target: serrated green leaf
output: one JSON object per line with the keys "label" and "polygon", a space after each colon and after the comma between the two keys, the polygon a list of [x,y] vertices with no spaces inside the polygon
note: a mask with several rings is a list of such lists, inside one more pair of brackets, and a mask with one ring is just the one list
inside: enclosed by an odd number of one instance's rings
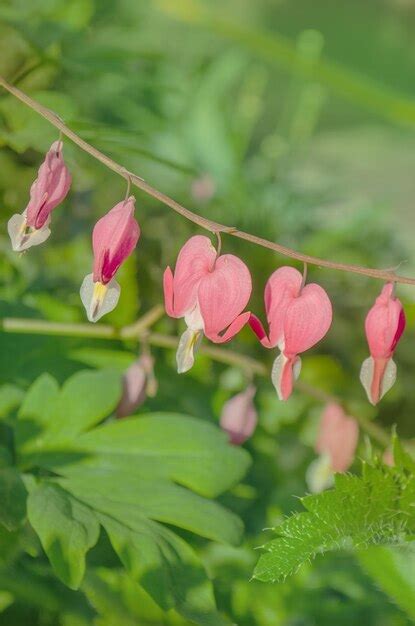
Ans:
{"label": "serrated green leaf", "polygon": [[100,520],[107,532],[113,546],[121,561],[133,579],[140,583],[156,602],[165,610],[175,607],[183,616],[203,626],[221,626],[227,624],[216,611],[213,589],[199,560],[188,544],[167,529],[155,522],[143,519],[141,525],[137,524],[134,531],[106,516],[101,515]]}
{"label": "serrated green leaf", "polygon": [[375,582],[396,604],[412,618],[415,619],[415,544],[409,544],[401,548],[387,547],[372,547],[358,554],[358,559],[362,567],[371,577]]}
{"label": "serrated green leaf", "polygon": [[394,460],[396,465],[403,468],[408,471],[414,473],[415,471],[415,461],[410,455],[403,447],[396,433],[394,433],[392,442],[393,448],[393,454]]}
{"label": "serrated green leaf", "polygon": [[26,516],[26,499],[27,495],[25,487],[18,471],[12,467],[7,467],[0,470],[0,522],[10,531],[17,529],[23,522]]}
{"label": "serrated green leaf", "polygon": [[292,574],[305,562],[314,558],[317,554],[340,549],[360,549],[372,545],[395,545],[404,541],[415,528],[415,512],[407,496],[408,493],[413,494],[415,476],[407,477],[399,473],[393,468],[375,468],[367,465],[363,477],[340,474],[336,476],[335,488],[317,495],[307,496],[301,500],[307,511],[293,515],[274,530],[279,537],[265,545],[266,554],[261,556],[254,572],[254,577],[263,581],[280,581]]}
{"label": "serrated green leaf", "polygon": [[99,523],[93,511],[88,507],[78,501],[58,485],[47,482],[37,484],[32,483],[28,484],[30,491],[27,504],[29,521],[37,534],[56,574],[66,585],[73,589],[77,589],[82,581],[85,570],[85,556],[88,550],[95,545],[99,536]]}

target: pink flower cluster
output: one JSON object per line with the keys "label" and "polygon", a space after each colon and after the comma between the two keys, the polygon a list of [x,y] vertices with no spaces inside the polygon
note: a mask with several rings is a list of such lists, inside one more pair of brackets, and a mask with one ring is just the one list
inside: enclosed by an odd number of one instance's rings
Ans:
{"label": "pink flower cluster", "polygon": [[[322,287],[314,283],[305,284],[305,277],[293,267],[281,267],[272,274],[266,283],[264,296],[268,333],[257,316],[245,310],[251,296],[252,282],[250,273],[244,262],[232,254],[219,255],[208,237],[198,235],[190,238],[180,250],[174,272],[168,267],[164,274],[164,292],[166,313],[172,318],[184,318],[186,329],[180,338],[177,354],[178,373],[186,372],[193,366],[196,353],[204,336],[215,343],[228,342],[248,323],[264,347],[278,350],[272,369],[271,378],[280,399],[287,400],[300,373],[302,354],[324,338],[332,324],[332,307],[329,297]],[[93,228],[92,243],[94,258],[92,272],[85,277],[80,292],[89,321],[95,322],[116,307],[120,294],[120,287],[115,278],[118,269],[134,250],[140,237],[140,228],[134,216],[136,198],[132,196],[115,205]],[[362,365],[360,377],[371,403],[375,405],[391,387],[396,379],[396,366],[392,357],[405,326],[405,316],[401,302],[395,296],[394,285],[386,284],[367,316],[365,326],[370,355]],[[49,226],[52,212],[66,197],[72,180],[63,159],[62,142],[56,141],[50,148],[30,190],[30,201],[22,214],[13,215],[7,224],[13,250],[22,252],[45,241],[50,235]],[[254,422],[251,412],[248,423]]]}
{"label": "pink flower cluster", "polygon": [[[301,359],[299,355],[311,348],[327,334],[332,322],[332,307],[329,297],[323,288],[315,283],[305,284],[303,274],[291,267],[281,267],[272,274],[266,283],[264,297],[268,329],[267,333],[258,317],[244,310],[250,299],[252,283],[248,268],[238,257],[229,254],[218,256],[209,238],[204,236],[194,236],[187,241],[180,251],[174,273],[168,266],[164,275],[165,310],[170,317],[184,318],[187,327],[180,340],[177,352],[178,372],[188,371],[194,363],[194,357],[204,335],[214,343],[222,343],[230,340],[248,323],[264,347],[271,349],[278,348],[279,352],[272,367],[271,378],[280,399],[287,400],[290,396],[301,369]],[[401,302],[395,297],[393,285],[387,284],[369,312],[366,321],[366,334],[371,356],[362,364],[361,379],[371,403],[376,404],[392,385],[396,377],[396,367],[392,359],[393,353],[405,326],[405,318]]]}

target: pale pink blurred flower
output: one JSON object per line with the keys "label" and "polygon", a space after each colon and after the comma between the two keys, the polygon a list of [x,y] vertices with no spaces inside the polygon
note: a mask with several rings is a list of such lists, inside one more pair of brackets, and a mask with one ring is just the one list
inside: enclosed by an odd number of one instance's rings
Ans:
{"label": "pale pink blurred flower", "polygon": [[164,295],[166,312],[171,317],[185,319],[187,327],[180,340],[176,358],[179,373],[187,372],[193,365],[195,353],[199,346],[203,335],[215,343],[228,342],[249,320],[250,312],[242,313],[250,298],[252,286],[251,278],[248,268],[238,257],[228,254],[219,256],[208,237],[198,235],[189,239],[179,252],[174,274],[169,266],[164,273]]}
{"label": "pale pink blurred flower", "polygon": [[294,381],[299,375],[301,367],[301,360],[299,354],[309,349],[324,337],[329,330],[332,320],[332,307],[328,296],[322,287],[314,283],[303,286],[303,277],[299,271],[291,267],[281,267],[273,273],[266,284],[264,296],[266,313],[269,327],[269,335],[267,335],[261,322],[254,314],[250,316],[250,325],[264,346],[268,348],[278,347],[281,353],[274,361],[271,377],[280,399],[287,400],[292,393]]}
{"label": "pale pink blurred flower", "polygon": [[257,423],[257,413],[253,401],[257,389],[253,385],[249,385],[245,390],[237,394],[228,400],[223,406],[220,418],[220,425],[223,430],[228,433],[230,442],[235,445],[240,445],[250,438],[255,430]]}
{"label": "pale pink blurred flower", "polygon": [[395,465],[394,457],[392,449],[390,447],[386,449],[385,448],[382,459],[384,464],[389,466],[392,467]]}
{"label": "pale pink blurred flower", "polygon": [[92,240],[94,257],[93,272],[85,277],[80,290],[81,298],[86,310],[89,321],[95,322],[105,314],[114,309],[118,302],[120,294],[120,287],[114,277],[122,263],[130,256],[137,244],[140,234],[140,228],[134,216],[135,204],[135,198],[132,196],[113,207],[108,213],[97,222],[93,230]]}
{"label": "pale pink blurred flower", "polygon": [[357,422],[353,417],[347,415],[342,407],[338,404],[333,402],[326,405],[321,418],[315,448],[316,452],[320,455],[309,467],[306,476],[309,487],[312,492],[319,492],[332,484],[334,473],[341,473],[347,471],[354,459],[359,436],[359,430]]}
{"label": "pale pink blurred flower", "polygon": [[374,405],[378,403],[383,396],[393,385],[396,379],[396,365],[392,359],[395,348],[404,330],[406,322],[403,308],[400,300],[394,296],[394,284],[388,283],[383,288],[381,293],[367,315],[365,323],[365,330],[371,356],[363,362],[360,374],[360,379],[366,391],[369,401]]}
{"label": "pale pink blurred flower", "polygon": [[192,182],[191,188],[191,192],[194,199],[200,201],[206,201],[212,198],[216,191],[216,186],[215,182],[213,178],[210,174],[203,174]]}
{"label": "pale pink blurred flower", "polygon": [[[122,418],[133,414],[145,401],[148,395],[151,396],[155,395],[154,382],[155,381],[153,371],[154,359],[148,354],[142,354],[126,371],[123,378],[123,394],[116,410],[116,414],[117,418]],[[149,383],[153,387],[149,394]]]}
{"label": "pale pink blurred flower", "polygon": [[49,225],[51,212],[63,201],[69,190],[71,182],[71,177],[63,158],[63,141],[56,141],[51,146],[45,157],[44,161],[39,169],[37,178],[33,183],[30,190],[30,200],[22,214],[16,214],[11,217],[8,223],[8,231],[14,251],[22,252],[33,246],[43,243],[50,235]]}

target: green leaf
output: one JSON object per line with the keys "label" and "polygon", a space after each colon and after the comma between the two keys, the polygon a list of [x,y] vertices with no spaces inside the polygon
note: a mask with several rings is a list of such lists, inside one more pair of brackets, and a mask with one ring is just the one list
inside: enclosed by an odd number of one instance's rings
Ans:
{"label": "green leaf", "polygon": [[59,390],[58,384],[53,377],[46,373],[40,376],[31,386],[25,396],[19,411],[19,419],[26,419],[31,420],[41,425],[48,424],[51,420],[53,415],[52,410],[58,396]]}
{"label": "green leaf", "polygon": [[100,477],[77,477],[61,480],[60,484],[77,498],[95,509],[112,516],[130,526],[137,520],[141,523],[143,516],[180,527],[212,540],[227,543],[236,544],[240,541],[243,529],[240,519],[220,505],[197,495],[182,487],[163,480],[150,480],[126,473],[115,473],[104,480]]}
{"label": "green leaf", "polygon": [[17,529],[23,522],[26,516],[26,499],[27,493],[19,472],[15,469],[11,467],[0,469],[0,522],[10,531]]}
{"label": "green leaf", "polygon": [[314,558],[317,554],[339,549],[362,548],[372,545],[395,545],[404,541],[415,530],[415,512],[413,508],[415,481],[414,474],[407,476],[399,469],[394,468],[365,466],[362,477],[338,474],[336,477],[335,488],[317,495],[307,496],[301,500],[307,511],[293,515],[274,530],[278,537],[264,546],[266,553],[260,557],[253,576],[262,581],[281,581],[295,572],[305,562]]}
{"label": "green leaf", "polygon": [[[149,478],[169,478],[207,497],[214,497],[227,490],[242,478],[251,462],[246,450],[229,445],[225,434],[212,424],[190,417],[174,414],[155,413],[109,423],[82,435],[77,440],[77,450],[85,454],[86,459],[73,465],[67,464],[60,469],[65,476],[83,476],[94,475],[109,476],[113,471],[134,472],[141,476]],[[53,461],[47,467],[57,467]]]}
{"label": "green leaf", "polygon": [[[165,623],[183,625],[183,619],[171,610],[166,623],[166,617],[161,609],[140,585],[129,576],[124,568],[120,569],[99,567],[94,569],[88,568],[82,588],[89,601],[101,618],[103,626],[111,626],[111,624],[122,624],[123,626],[156,625]],[[170,619],[174,614],[174,622]]]}
{"label": "green leaf", "polygon": [[66,381],[61,390],[54,406],[54,413],[53,420],[49,425],[45,437],[48,443],[69,440],[86,431],[112,413],[118,403],[122,393],[121,378],[120,374],[110,370],[104,371],[84,371],[78,372]]}
{"label": "green leaf", "polygon": [[60,390],[56,381],[47,374],[42,375],[32,386],[26,396],[19,412],[19,424],[16,436],[19,453],[27,453],[70,440],[99,422],[113,412],[119,401],[122,389],[120,373],[108,370],[104,371],[81,371],[69,378]]}
{"label": "green leaf", "polygon": [[362,567],[382,590],[404,611],[413,619],[415,619],[415,544],[407,544],[409,545],[401,548],[385,547],[372,547],[358,554],[358,559]]}
{"label": "green leaf", "polygon": [[133,530],[106,516],[100,516],[100,520],[107,532],[111,542],[121,561],[134,580],[140,583],[143,587],[165,611],[174,607],[185,617],[203,626],[221,626],[227,623],[216,612],[212,587],[199,560],[188,544],[174,534],[157,523],[143,519],[140,525],[138,522]]}
{"label": "green leaf", "polygon": [[7,384],[0,387],[0,419],[6,418],[21,402],[24,394],[22,390],[14,385]]}
{"label": "green leaf", "polygon": [[87,372],[78,373],[68,380],[60,391],[45,377],[29,392],[20,419],[21,423],[39,418],[42,393],[51,398],[50,420],[39,424],[42,433],[24,446],[19,461],[25,466],[36,467],[39,472],[52,471],[55,475],[38,484],[30,474],[25,477],[30,494],[28,506],[29,520],[37,534],[57,575],[70,587],[77,588],[83,578],[86,551],[97,541],[99,521],[105,527],[113,545],[130,576],[144,588],[163,609],[173,608],[184,617],[204,626],[218,626],[225,623],[216,611],[212,587],[200,562],[188,544],[163,525],[170,524],[215,541],[234,544],[241,540],[242,521],[219,504],[208,499],[225,491],[242,477],[250,462],[249,455],[242,449],[229,445],[226,435],[215,426],[202,420],[175,414],[155,414],[112,421],[93,427],[112,411],[119,397],[120,377],[112,372]]}
{"label": "green leaf", "polygon": [[40,376],[31,386],[25,396],[18,413],[19,420],[16,427],[15,434],[16,447],[19,453],[42,444],[43,434],[48,424],[53,418],[53,411],[59,392],[59,387],[55,379],[46,373]]}
{"label": "green leaf", "polygon": [[68,356],[72,359],[93,368],[110,368],[118,371],[122,373],[138,358],[136,353],[120,350],[90,347],[86,348],[80,348],[70,351]]}
{"label": "green leaf", "polygon": [[66,585],[73,589],[77,589],[81,583],[85,570],[85,556],[88,550],[97,542],[99,535],[99,522],[91,509],[78,501],[57,485],[46,482],[37,485],[29,481],[28,486],[30,490],[28,501],[28,517],[31,524],[37,534],[56,574]]}

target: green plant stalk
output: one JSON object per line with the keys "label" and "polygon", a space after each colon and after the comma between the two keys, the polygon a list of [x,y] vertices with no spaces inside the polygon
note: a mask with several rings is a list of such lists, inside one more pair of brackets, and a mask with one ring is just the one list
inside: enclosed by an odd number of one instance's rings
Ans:
{"label": "green plant stalk", "polygon": [[[162,305],[157,305],[133,324],[119,329],[105,324],[71,324],[21,318],[2,318],[0,327],[3,332],[10,333],[55,336],[78,337],[112,340],[134,340],[165,349],[176,349],[178,344],[178,337],[150,331],[150,327],[158,321],[163,314],[163,309]],[[200,352],[211,359],[224,364],[241,368],[248,374],[264,377],[269,377],[268,368],[261,362],[248,356],[242,355],[232,351],[217,347],[201,345]],[[366,418],[352,413],[364,432],[365,432],[383,447],[389,446],[392,436],[384,428]],[[323,403],[333,402],[344,404],[340,399],[334,396],[300,381],[296,384],[298,390]]]}

